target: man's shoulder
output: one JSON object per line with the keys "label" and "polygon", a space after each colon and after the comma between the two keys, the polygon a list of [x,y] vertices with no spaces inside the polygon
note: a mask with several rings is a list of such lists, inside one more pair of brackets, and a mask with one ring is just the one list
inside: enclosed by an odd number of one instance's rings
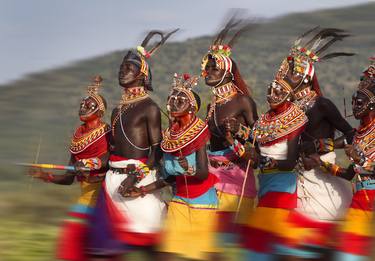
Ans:
{"label": "man's shoulder", "polygon": [[327,109],[332,108],[332,106],[335,107],[337,106],[332,102],[332,100],[326,97],[322,96],[318,96],[316,99],[315,104],[322,108],[326,108]]}
{"label": "man's shoulder", "polygon": [[143,103],[141,104],[140,104],[143,109],[152,110],[160,110],[158,104],[150,97],[149,97],[141,102]]}

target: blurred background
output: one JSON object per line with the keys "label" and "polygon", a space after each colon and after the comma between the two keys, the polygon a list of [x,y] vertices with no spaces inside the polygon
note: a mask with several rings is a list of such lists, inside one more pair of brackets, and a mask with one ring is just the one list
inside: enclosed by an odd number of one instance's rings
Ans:
{"label": "blurred background", "polygon": [[[353,57],[341,57],[316,65],[317,75],[324,94],[333,100],[340,110],[344,112],[343,97],[347,98],[347,110],[351,113],[351,96],[357,86],[361,72],[368,64],[368,57],[375,54],[374,21],[375,3],[361,0],[289,1],[266,0],[260,1],[245,0],[231,1],[217,0],[195,1],[164,0],[154,1],[140,0],[136,1],[114,0],[107,1],[93,0],[63,0],[59,1],[39,0],[0,0],[0,56],[2,60],[0,64],[0,171],[1,175],[0,190],[0,260],[10,261],[35,260],[53,260],[55,241],[59,225],[64,218],[66,212],[79,193],[79,186],[60,186],[41,183],[26,176],[25,169],[15,166],[13,162],[29,162],[65,164],[69,157],[68,148],[73,130],[80,124],[77,115],[80,100],[93,76],[99,73],[104,79],[103,93],[109,104],[106,119],[108,123],[111,110],[117,105],[121,92],[117,82],[118,68],[127,49],[138,46],[147,32],[153,29],[169,30],[175,28],[182,28],[151,60],[154,91],[152,95],[161,108],[165,108],[165,103],[174,72],[199,74],[201,57],[205,54],[212,39],[222,24],[229,8],[244,8],[257,25],[254,29],[241,37],[232,52],[243,76],[251,87],[253,95],[259,107],[259,112],[266,112],[265,90],[296,37],[306,30],[318,25],[325,27],[335,27],[348,30],[354,36],[336,45],[332,50],[358,53]],[[199,87],[204,109],[209,101],[209,90],[202,82]],[[357,123],[350,117],[352,125]],[[206,113],[202,109],[201,116]]]}

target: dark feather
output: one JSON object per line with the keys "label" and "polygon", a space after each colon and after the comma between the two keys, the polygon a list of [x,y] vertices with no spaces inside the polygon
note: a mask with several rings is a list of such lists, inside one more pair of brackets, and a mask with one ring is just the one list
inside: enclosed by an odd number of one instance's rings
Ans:
{"label": "dark feather", "polygon": [[344,56],[351,56],[355,55],[355,53],[351,53],[339,52],[335,52],[337,53],[332,53],[325,55],[319,59],[321,60],[325,60],[330,59],[335,57]]}

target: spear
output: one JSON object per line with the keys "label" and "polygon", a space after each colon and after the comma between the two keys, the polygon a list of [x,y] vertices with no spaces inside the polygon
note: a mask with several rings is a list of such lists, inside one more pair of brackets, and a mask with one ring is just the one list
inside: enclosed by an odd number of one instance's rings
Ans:
{"label": "spear", "polygon": [[71,171],[79,171],[77,170],[84,171],[90,171],[90,168],[80,168],[78,169],[74,166],[59,165],[51,164],[45,164],[27,163],[15,163],[16,165],[21,166],[37,168],[46,169],[66,170]]}

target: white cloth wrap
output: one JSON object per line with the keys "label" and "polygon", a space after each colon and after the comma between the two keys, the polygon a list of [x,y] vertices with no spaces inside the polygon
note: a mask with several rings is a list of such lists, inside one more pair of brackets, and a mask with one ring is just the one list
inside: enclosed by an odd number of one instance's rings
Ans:
{"label": "white cloth wrap", "polygon": [[[118,189],[121,183],[129,174],[120,174],[109,169],[106,174],[105,183],[106,192],[119,212],[123,214],[126,221],[125,224],[118,224],[120,228],[130,232],[145,233],[155,233],[160,232],[162,223],[166,209],[166,205],[162,200],[160,191],[148,194],[143,197],[133,198],[124,198],[118,193]],[[139,165],[142,161],[131,159],[130,160],[116,161],[110,161],[109,165],[114,168],[124,168],[129,164]],[[143,178],[136,186],[138,187],[147,185],[157,180],[156,175],[156,171],[150,171],[150,173]]]}
{"label": "white cloth wrap", "polygon": [[283,160],[287,159],[288,148],[287,141],[288,140],[285,140],[278,143],[270,145],[271,146],[260,146],[260,151],[262,156],[265,156],[270,157],[276,160]]}
{"label": "white cloth wrap", "polygon": [[[317,221],[335,221],[340,220],[344,217],[345,213],[351,202],[353,193],[351,183],[343,178],[333,176],[329,173],[324,173],[319,167],[308,171],[305,171],[301,174],[299,176],[297,185],[298,197],[297,211]],[[319,157],[325,162],[335,163],[336,156],[335,152],[330,152]]]}

